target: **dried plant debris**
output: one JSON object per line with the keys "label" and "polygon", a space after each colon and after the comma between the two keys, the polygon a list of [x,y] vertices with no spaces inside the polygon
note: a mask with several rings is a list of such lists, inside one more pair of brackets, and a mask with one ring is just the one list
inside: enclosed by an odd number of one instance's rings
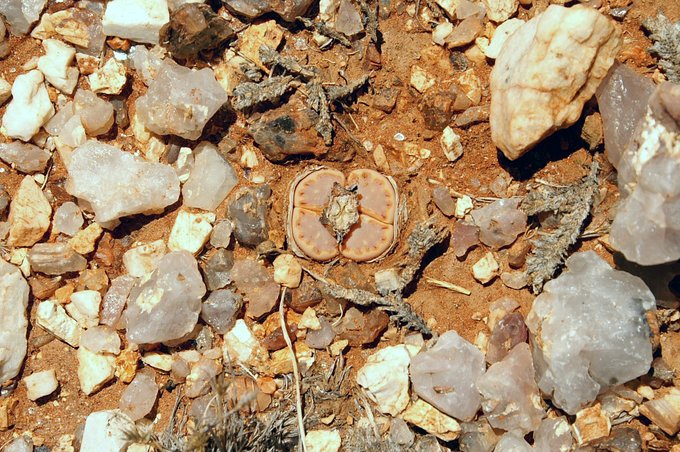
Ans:
{"label": "dried plant debris", "polygon": [[235,109],[240,110],[255,107],[267,102],[276,102],[285,94],[298,86],[298,82],[294,81],[293,76],[275,76],[258,83],[250,82],[243,82],[234,88],[232,104]]}
{"label": "dried plant debris", "polygon": [[[133,430],[126,432],[127,440],[133,443],[150,446],[156,451],[165,452],[203,451],[208,452],[270,452],[286,450],[294,450],[298,442],[297,426],[294,409],[281,405],[262,414],[257,414],[248,407],[254,404],[255,392],[237,393],[234,388],[236,378],[231,373],[231,382],[226,384],[218,381],[212,381],[212,392],[204,397],[209,400],[200,419],[189,415],[185,406],[179,415],[181,396],[179,395],[166,429],[158,434],[138,426]],[[197,403],[195,398],[192,403]]]}
{"label": "dried plant debris", "polygon": [[347,85],[331,86],[325,88],[326,93],[328,98],[331,103],[338,101],[349,96],[361,88],[366,85],[370,78],[367,74],[358,79],[350,82]]}
{"label": "dried plant debris", "polygon": [[347,189],[335,182],[331,191],[331,197],[320,218],[321,223],[329,228],[335,236],[338,243],[342,243],[346,234],[350,231],[351,227],[359,221],[359,204],[357,190],[356,186]]}
{"label": "dried plant debris", "polygon": [[540,213],[552,213],[556,217],[558,225],[556,229],[550,231],[538,230],[539,238],[532,241],[533,247],[532,253],[527,259],[527,270],[534,293],[540,292],[545,282],[551,279],[559,267],[563,265],[569,248],[578,240],[585,221],[590,213],[598,187],[598,176],[599,164],[593,159],[589,174],[578,183],[568,186],[554,186],[542,184],[528,193],[520,207],[529,215],[536,215]]}
{"label": "dried plant debris", "polygon": [[322,21],[316,22],[310,19],[302,17],[296,18],[306,27],[304,28],[312,29],[318,33],[332,40],[331,42],[336,41],[347,48],[351,48],[352,44],[350,40],[342,34],[336,31],[330,26],[323,22]]}
{"label": "dried plant debris", "polygon": [[363,306],[377,306],[391,314],[391,319],[410,329],[420,332],[427,335],[432,335],[432,331],[421,318],[404,299],[404,293],[408,285],[414,281],[423,264],[426,255],[434,247],[442,243],[448,238],[449,232],[447,228],[441,224],[438,217],[433,217],[417,225],[408,237],[406,254],[402,260],[401,269],[398,274],[395,290],[383,295],[378,295],[366,290],[344,287],[307,269],[305,270],[318,281],[319,290],[329,296],[347,300],[355,304]]}
{"label": "dried plant debris", "polygon": [[651,33],[650,37],[653,42],[650,52],[660,58],[659,65],[665,73],[669,81],[680,84],[680,21],[673,23],[660,11],[655,18],[647,18],[642,23],[643,28]]}
{"label": "dried plant debris", "polygon": [[317,68],[300,64],[294,57],[283,56],[278,52],[272,49],[266,45],[262,45],[259,50],[260,59],[264,65],[269,67],[278,66],[284,69],[288,72],[295,75],[308,79],[314,78],[319,76],[319,71]]}
{"label": "dried plant debris", "polygon": [[328,146],[332,145],[333,137],[333,127],[331,119],[332,118],[329,103],[326,92],[320,82],[312,82],[307,85],[308,93],[307,103],[311,109],[315,111],[320,116],[315,127],[320,136],[324,139],[324,143]]}
{"label": "dried plant debris", "polygon": [[375,6],[369,4],[364,0],[360,0],[359,4],[363,15],[363,24],[367,35],[374,44],[378,44],[378,29],[377,8],[378,8],[377,1]]}

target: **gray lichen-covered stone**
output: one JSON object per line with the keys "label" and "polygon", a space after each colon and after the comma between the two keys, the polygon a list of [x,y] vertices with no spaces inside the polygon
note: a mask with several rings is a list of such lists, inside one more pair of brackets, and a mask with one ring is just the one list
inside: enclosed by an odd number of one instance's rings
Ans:
{"label": "gray lichen-covered stone", "polygon": [[540,425],[541,419],[545,416],[545,412],[541,405],[541,400],[535,380],[535,375],[531,352],[527,343],[521,343],[513,348],[503,360],[492,365],[487,371],[477,382],[477,387],[484,398],[482,407],[490,424],[494,427],[509,431],[519,431],[525,434],[533,431]]}
{"label": "gray lichen-covered stone", "polygon": [[0,384],[17,376],[22,366],[27,350],[27,327],[28,323],[26,310],[28,303],[29,287],[20,270],[15,266],[0,259]]}
{"label": "gray lichen-covered stone", "polygon": [[96,221],[105,224],[126,216],[138,214],[148,214],[161,212],[165,207],[176,202],[179,197],[179,181],[173,169],[167,165],[142,161],[116,147],[91,140],[75,149],[68,167],[68,178],[65,186],[68,193],[88,202],[95,214]]}
{"label": "gray lichen-covered stone", "polygon": [[182,188],[183,204],[188,207],[199,208],[213,212],[228,195],[238,182],[238,176],[232,167],[218,152],[216,147],[208,142],[201,142],[194,151],[195,161],[189,177]]}
{"label": "gray lichen-covered stone", "polygon": [[643,375],[648,371],[652,360],[651,332],[645,316],[647,312],[655,309],[655,297],[640,278],[612,268],[593,251],[574,253],[566,262],[568,271],[546,284],[543,293],[536,298],[526,322],[531,334],[538,387],[551,397],[554,403],[568,413],[572,415],[594,400],[601,391]]}
{"label": "gray lichen-covered stone", "polygon": [[158,343],[180,338],[192,331],[198,320],[198,316],[201,309],[201,299],[206,291],[195,259],[192,254],[184,251],[178,251],[167,254],[160,260],[156,269],[148,280],[132,289],[125,317],[127,324],[127,339],[137,344]]}
{"label": "gray lichen-covered stone", "polygon": [[233,230],[235,238],[241,245],[253,247],[268,239],[268,235],[269,229],[267,217],[269,208],[269,199],[271,195],[271,188],[267,185],[256,187],[245,187],[237,193],[229,205],[229,215],[234,225]]}
{"label": "gray lichen-covered stone", "polygon": [[29,143],[14,142],[10,143],[0,143],[0,159],[13,166],[19,171],[25,173],[31,173],[40,172],[44,170],[51,155],[50,152]]}
{"label": "gray lichen-covered stone", "polygon": [[611,244],[629,260],[644,265],[654,265],[674,261],[680,258],[680,180],[677,176],[680,168],[680,86],[669,83],[662,83],[650,98],[649,106],[637,132],[619,162],[618,182],[622,197],[611,228],[610,237]]}
{"label": "gray lichen-covered stone", "polygon": [[208,68],[194,70],[181,66],[166,58],[162,62],[157,71],[156,76],[145,95],[138,98],[136,102],[137,114],[146,128],[161,135],[177,135],[186,139],[195,140],[199,138],[207,122],[227,102],[227,94],[215,78],[213,71]]}
{"label": "gray lichen-covered stone", "polygon": [[441,335],[434,347],[417,355],[411,360],[410,373],[414,391],[423,399],[444,413],[457,419],[467,421],[472,419],[480,407],[481,403],[481,397],[476,387],[476,381],[481,377],[485,370],[485,364],[484,355],[473,345],[461,337],[454,331],[449,331]]}

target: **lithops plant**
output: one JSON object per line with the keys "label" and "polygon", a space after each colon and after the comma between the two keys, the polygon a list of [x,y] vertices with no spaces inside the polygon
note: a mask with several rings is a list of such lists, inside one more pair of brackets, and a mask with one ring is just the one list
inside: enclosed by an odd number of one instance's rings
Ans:
{"label": "lithops plant", "polygon": [[312,169],[302,174],[293,181],[290,187],[288,217],[288,241],[292,250],[299,256],[320,261],[327,261],[340,256],[359,262],[368,262],[377,260],[385,256],[396,242],[399,228],[398,209],[399,197],[396,184],[392,178],[370,169],[360,169],[352,171],[347,177],[339,171],[322,167]]}

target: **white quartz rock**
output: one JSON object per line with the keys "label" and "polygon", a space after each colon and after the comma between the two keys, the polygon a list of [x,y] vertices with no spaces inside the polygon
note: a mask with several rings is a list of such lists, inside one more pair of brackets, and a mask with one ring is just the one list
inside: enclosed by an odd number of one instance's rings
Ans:
{"label": "white quartz rock", "polygon": [[95,214],[95,220],[101,224],[126,216],[143,213],[148,214],[160,212],[167,206],[177,201],[179,197],[179,181],[173,169],[167,165],[142,161],[115,147],[95,141],[88,141],[74,151],[67,169],[69,175],[65,186],[68,193],[89,203]]}
{"label": "white quartz rock", "polygon": [[111,103],[99,97],[91,91],[79,89],[74,96],[73,107],[73,112],[80,117],[82,125],[89,136],[97,136],[108,132],[112,126],[114,121],[114,109]]}
{"label": "white quartz rock", "polygon": [[476,387],[476,383],[485,371],[485,358],[481,351],[451,330],[441,335],[435,346],[429,350],[421,352],[412,359],[410,370],[411,379],[414,390],[419,396],[438,409],[448,415],[460,420],[468,421],[472,419],[480,407],[481,403],[481,397]]}
{"label": "white quartz rock", "polygon": [[116,358],[112,355],[101,353],[95,353],[81,345],[78,349],[77,355],[78,359],[78,368],[77,373],[81,389],[87,396],[100,390],[103,386],[114,378],[116,366]]}
{"label": "white quartz rock", "polygon": [[215,78],[213,71],[208,68],[193,70],[179,65],[166,57],[162,62],[157,72],[156,77],[149,87],[148,91],[136,101],[137,114],[146,128],[160,135],[177,135],[186,139],[195,140],[199,138],[207,122],[227,100],[227,94]]}
{"label": "white quartz rock", "polygon": [[124,64],[120,62],[115,58],[110,58],[101,68],[88,76],[90,87],[94,93],[115,94],[120,94],[127,80],[126,68]]}
{"label": "white quartz rock", "polygon": [[137,344],[158,343],[180,338],[191,332],[196,325],[201,308],[201,299],[206,291],[195,258],[187,251],[178,251],[167,254],[158,262],[158,266],[150,278],[131,290],[126,316],[128,340]]}
{"label": "white quartz rock", "polygon": [[15,266],[0,259],[0,384],[17,376],[22,366],[27,350],[27,327],[28,323],[26,310],[28,305],[29,287],[20,270]]}
{"label": "white quartz rock", "polygon": [[65,308],[68,314],[77,321],[80,326],[84,328],[88,328],[96,326],[99,322],[99,310],[102,299],[101,295],[98,291],[92,290],[81,290],[73,293],[70,298],[71,302],[67,304]]}
{"label": "white quartz rock", "polygon": [[74,319],[68,316],[63,307],[57,302],[53,300],[47,300],[40,303],[36,311],[36,323],[41,327],[48,331],[61,340],[74,347],[78,347],[82,333],[82,329]]}
{"label": "white quartz rock", "polygon": [[569,414],[574,414],[595,399],[598,393],[612,386],[621,384],[647,373],[652,361],[651,331],[644,314],[655,309],[655,297],[640,278],[612,268],[593,251],[574,253],[566,262],[568,271],[546,284],[543,293],[536,298],[525,323],[530,330],[538,387],[552,398],[553,402]]}
{"label": "white quartz rock", "polygon": [[621,42],[621,33],[614,23],[591,6],[577,5],[569,8],[551,4],[547,9],[519,27],[506,41],[498,56],[490,78],[491,97],[490,120],[492,139],[509,160],[517,159],[543,139],[557,130],[574,124],[580,116],[583,106],[592,96],[612,65]]}
{"label": "white quartz rock", "polygon": [[611,227],[610,240],[613,247],[622,252],[627,259],[643,265],[655,265],[678,260],[680,256],[680,181],[677,176],[680,166],[680,112],[677,107],[680,103],[680,86],[669,83],[662,83],[650,98],[647,114],[642,118],[639,131],[635,135],[618,163],[618,183],[622,198]]}
{"label": "white quartz rock", "polygon": [[504,22],[496,29],[488,46],[484,51],[484,55],[488,58],[494,59],[497,58],[502,48],[509,36],[525,23],[525,20],[514,18]]}
{"label": "white quartz rock", "polygon": [[525,434],[534,431],[539,425],[546,413],[541,405],[541,400],[535,380],[535,375],[531,352],[527,343],[520,343],[509,352],[502,361],[493,364],[477,382],[477,387],[484,398],[482,407],[491,426],[508,431],[520,431]]}
{"label": "white quartz rock", "polygon": [[238,176],[232,167],[218,152],[216,147],[208,142],[201,142],[194,151],[194,164],[189,177],[182,189],[183,202],[185,206],[207,210],[214,211],[238,183]]}
{"label": "white quartz rock", "polygon": [[402,412],[409,403],[409,383],[408,368],[411,358],[409,351],[405,345],[397,345],[382,349],[367,358],[365,365],[357,372],[357,383],[366,389],[367,394],[377,405],[379,410],[383,413],[395,416]]}
{"label": "white quartz rock", "polygon": [[127,415],[118,410],[95,411],[89,415],[86,420],[81,443],[81,451],[115,452],[124,452],[128,449],[129,441],[125,433],[135,428],[134,423]]}
{"label": "white quartz rock", "polygon": [[89,350],[95,353],[107,353],[117,355],[120,353],[121,341],[116,331],[108,325],[97,325],[85,330],[81,336],[81,346],[85,347]]}
{"label": "white quartz rock", "polygon": [[181,210],[177,216],[168,240],[168,248],[173,251],[185,250],[193,254],[198,254],[208,240],[212,229],[212,224],[215,220],[215,214],[211,212],[192,212],[185,210]]}
{"label": "white quartz rock", "polygon": [[75,235],[81,228],[84,222],[80,208],[74,202],[67,201],[56,209],[53,220],[52,228],[54,233],[63,233],[70,236]]}
{"label": "white quartz rock", "polygon": [[561,417],[551,419],[547,418],[542,420],[538,428],[534,433],[534,450],[537,452],[568,452],[572,450],[573,440],[570,426],[566,418]]}
{"label": "white quartz rock", "polygon": [[[6,102],[11,96],[11,84],[4,78],[0,75],[0,106]],[[2,40],[0,37],[0,46],[2,46]]]}
{"label": "white quartz rock", "polygon": [[32,25],[39,19],[40,15],[48,0],[3,0],[0,4],[0,14],[3,15],[10,27],[12,34],[21,35],[28,33]]}
{"label": "white quartz rock", "polygon": [[25,143],[18,141],[8,143],[0,143],[0,159],[11,165],[19,171],[27,174],[38,172],[42,172],[45,168],[51,156],[50,152],[30,143]]}
{"label": "white quartz rock", "polygon": [[76,54],[75,48],[71,47],[56,39],[47,39],[42,42],[46,54],[40,57],[37,64],[39,70],[44,74],[45,78],[49,83],[60,91],[66,94],[72,94],[78,81],[79,72],[77,68],[71,66]]}
{"label": "white quartz rock", "polygon": [[108,2],[103,19],[103,32],[108,36],[115,36],[143,43],[158,44],[160,30],[169,20],[167,0],[113,0]]}
{"label": "white quartz rock", "polygon": [[55,372],[54,370],[47,370],[43,371],[35,372],[23,379],[25,385],[27,390],[27,397],[33,401],[53,393],[58,388],[58,383]]}
{"label": "white quartz rock", "polygon": [[483,0],[484,5],[486,8],[487,15],[492,21],[500,23],[506,21],[517,11],[519,4],[519,0]]}
{"label": "white quartz rock", "polygon": [[222,350],[224,358],[224,362],[239,362],[251,366],[257,366],[263,362],[267,357],[267,352],[245,323],[243,319],[238,319],[233,327],[228,333],[224,335],[224,342]]}
{"label": "white quartz rock", "polygon": [[8,137],[29,141],[52,116],[54,112],[54,108],[50,100],[44,81],[43,74],[37,70],[32,70],[17,77],[12,87],[12,100],[8,105],[2,120],[2,124]]}
{"label": "white quartz rock", "polygon": [[158,386],[156,382],[153,370],[147,368],[138,371],[131,383],[125,389],[121,395],[120,408],[130,416],[134,420],[138,420],[144,417],[152,410],[157,398],[158,392]]}
{"label": "white quartz rock", "polygon": [[534,449],[528,444],[524,438],[513,432],[508,432],[503,435],[498,442],[494,448],[494,452],[533,452]]}

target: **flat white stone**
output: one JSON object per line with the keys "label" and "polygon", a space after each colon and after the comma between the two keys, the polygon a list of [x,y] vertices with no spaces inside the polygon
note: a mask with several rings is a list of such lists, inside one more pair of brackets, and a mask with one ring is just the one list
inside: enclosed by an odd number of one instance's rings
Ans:
{"label": "flat white stone", "polygon": [[153,242],[145,243],[140,243],[134,244],[132,248],[127,251],[123,254],[123,263],[129,275],[135,277],[143,277],[149,274],[155,270],[160,260],[167,252],[167,248],[164,240],[160,239]]}
{"label": "flat white stone", "polygon": [[103,386],[114,378],[116,366],[116,359],[114,355],[95,353],[83,346],[79,346],[77,354],[78,360],[78,368],[77,373],[81,389],[85,395],[90,395],[100,390]]}
{"label": "flat white stone", "polygon": [[128,448],[129,441],[126,436],[126,432],[135,428],[134,423],[127,415],[118,410],[108,410],[90,413],[86,420],[81,443],[81,450],[85,451],[110,452],[125,452]]}
{"label": "flat white stone", "polygon": [[24,377],[23,381],[27,390],[27,396],[30,400],[34,401],[42,397],[52,394],[58,388],[58,381],[54,370],[44,370],[46,371],[35,372],[28,376]]}
{"label": "flat white stone", "polygon": [[56,39],[47,39],[42,42],[46,54],[40,57],[37,64],[38,68],[44,75],[46,80],[53,86],[63,93],[68,94],[72,94],[78,81],[79,72],[77,68],[71,66],[74,60],[76,52],[74,48]]}
{"label": "flat white stone", "polygon": [[216,217],[214,213],[209,212],[201,213],[181,210],[177,216],[168,240],[168,248],[173,251],[187,251],[193,254],[197,254],[201,251],[208,240]]}
{"label": "flat white stone", "polygon": [[115,36],[143,43],[158,44],[160,30],[169,20],[169,12],[166,0],[111,0],[107,4],[103,20],[103,32],[108,36]]}
{"label": "flat white stone", "polygon": [[63,307],[53,300],[47,300],[40,303],[36,311],[36,322],[38,325],[51,333],[61,340],[74,347],[78,347],[82,333],[82,329],[74,319],[68,316]]}
{"label": "flat white stone", "polygon": [[233,327],[224,337],[223,353],[224,357],[224,362],[241,362],[247,365],[259,365],[267,356],[267,352],[242,319],[238,319]]}
{"label": "flat white stone", "polygon": [[102,299],[101,295],[98,291],[92,290],[85,290],[81,291],[75,292],[70,297],[71,301],[65,308],[68,314],[77,321],[82,328],[89,328],[95,326],[99,323],[99,310]]}

